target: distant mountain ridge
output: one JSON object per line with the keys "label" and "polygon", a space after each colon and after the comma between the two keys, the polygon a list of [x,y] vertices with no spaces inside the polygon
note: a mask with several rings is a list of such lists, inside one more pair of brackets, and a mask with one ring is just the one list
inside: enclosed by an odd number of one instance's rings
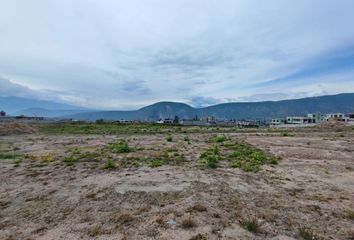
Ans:
{"label": "distant mountain ridge", "polygon": [[219,119],[259,119],[290,116],[298,115],[302,116],[308,113],[325,113],[336,112],[347,113],[354,112],[354,93],[343,93],[343,94],[323,96],[289,100],[276,101],[254,102],[224,103],[202,108],[194,108],[184,103],[168,102],[159,102],[142,108],[137,110],[127,111],[100,111],[75,114],[65,116],[65,117],[80,120],[95,120],[99,119],[114,120],[131,120],[154,121],[163,118],[172,118],[177,115],[180,119],[191,119],[196,116],[200,117],[213,116]]}
{"label": "distant mountain ridge", "polygon": [[66,115],[90,111],[92,110],[76,106],[49,101],[43,100],[38,100],[26,98],[11,96],[6,97],[0,97],[0,110],[4,110],[8,115],[16,115],[37,116],[54,117],[58,117]]}

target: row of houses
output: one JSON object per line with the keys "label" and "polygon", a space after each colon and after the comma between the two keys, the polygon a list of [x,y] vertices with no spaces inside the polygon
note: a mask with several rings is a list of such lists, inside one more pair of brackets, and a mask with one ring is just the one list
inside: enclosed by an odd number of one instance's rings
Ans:
{"label": "row of houses", "polygon": [[271,120],[271,125],[294,124],[317,124],[330,121],[347,122],[354,121],[354,113],[348,114],[347,115],[342,113],[330,113],[328,114],[308,114],[305,116],[289,116],[285,118],[275,118]]}
{"label": "row of houses", "polygon": [[233,119],[227,120],[219,120],[212,116],[210,116],[201,118],[196,117],[192,119],[181,119],[181,120],[177,117],[173,118],[175,119],[167,118],[163,119],[159,119],[156,123],[161,124],[178,124],[188,126],[231,126],[240,128],[249,127],[258,127],[262,125],[266,125],[264,121],[252,120],[237,120]]}

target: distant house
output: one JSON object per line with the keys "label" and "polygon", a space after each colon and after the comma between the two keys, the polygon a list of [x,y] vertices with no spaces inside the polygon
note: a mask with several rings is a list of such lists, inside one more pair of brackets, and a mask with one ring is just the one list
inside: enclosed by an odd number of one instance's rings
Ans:
{"label": "distant house", "polygon": [[2,110],[1,112],[0,110],[0,117],[5,117],[6,116],[6,112]]}
{"label": "distant house", "polygon": [[345,122],[349,121],[349,118],[351,117],[346,117],[345,114],[341,113],[331,113],[326,115],[326,121],[334,121]]}
{"label": "distant house", "polygon": [[275,118],[271,120],[271,125],[276,125],[285,124],[286,120],[281,118]]}
{"label": "distant house", "polygon": [[286,122],[288,124],[311,124],[316,123],[316,121],[312,116],[308,116],[302,117],[295,116],[291,117],[287,117]]}
{"label": "distant house", "polygon": [[165,118],[167,119],[160,119],[155,123],[164,124],[172,124],[173,123],[173,119]]}
{"label": "distant house", "polygon": [[325,114],[321,114],[317,113],[315,114],[307,114],[307,118],[312,119],[312,123],[321,123],[325,121],[326,117],[326,115]]}

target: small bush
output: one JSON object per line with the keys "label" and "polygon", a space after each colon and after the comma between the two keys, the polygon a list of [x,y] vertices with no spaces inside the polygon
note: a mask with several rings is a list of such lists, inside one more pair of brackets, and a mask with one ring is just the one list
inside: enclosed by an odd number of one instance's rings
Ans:
{"label": "small bush", "polygon": [[258,172],[260,169],[260,165],[256,163],[251,162],[247,162],[242,166],[242,170],[246,171],[247,172]]}
{"label": "small bush", "polygon": [[243,221],[243,223],[242,223],[245,228],[246,229],[251,232],[256,233],[259,231],[260,227],[260,226],[256,218],[254,218],[252,219]]}
{"label": "small bush", "polygon": [[201,212],[207,211],[207,210],[206,206],[201,203],[198,203],[196,204],[191,208],[196,211]]}
{"label": "small bush", "polygon": [[227,139],[225,135],[219,135],[211,138],[211,142],[221,143],[222,142],[226,141]]}
{"label": "small bush", "polygon": [[163,160],[155,159],[151,161],[149,165],[149,167],[154,168],[162,166],[164,163],[164,161]]}
{"label": "small bush", "polygon": [[9,153],[0,153],[0,159],[14,159],[18,157],[20,157],[20,155],[12,153],[13,154]]}
{"label": "small bush", "polygon": [[63,161],[67,163],[68,165],[72,165],[78,161],[78,158],[73,155],[69,155],[71,156],[66,156]]}
{"label": "small bush", "polygon": [[123,224],[125,224],[133,221],[134,219],[134,218],[131,214],[127,213],[123,213],[125,214],[120,215],[118,219],[119,222]]}
{"label": "small bush", "polygon": [[113,160],[110,159],[108,160],[107,161],[103,167],[105,169],[115,169],[116,167],[115,162],[114,164]]}
{"label": "small bush", "polygon": [[97,225],[94,226],[88,230],[88,235],[91,237],[95,237],[99,235],[101,231],[101,226]]}
{"label": "small bush", "polygon": [[241,168],[242,164],[241,166],[241,161],[239,160],[235,160],[231,162],[231,167],[234,168]]}
{"label": "small bush", "polygon": [[218,157],[215,155],[211,155],[207,157],[207,166],[210,168],[216,168],[218,167],[217,163],[218,161]]}
{"label": "small bush", "polygon": [[304,239],[305,240],[317,240],[321,239],[319,237],[311,228],[307,227],[302,227],[300,228],[299,229],[299,233],[300,237]]}
{"label": "small bush", "polygon": [[347,208],[344,212],[344,217],[351,220],[354,220],[354,210],[348,209]]}
{"label": "small bush", "polygon": [[213,168],[217,168],[218,166],[218,162],[221,158],[220,151],[218,146],[216,146],[212,148],[209,148],[204,152],[200,155],[200,162],[203,168],[204,167]]}
{"label": "small bush", "polygon": [[41,161],[46,162],[53,162],[55,159],[55,155],[53,153],[49,153],[44,155],[43,155],[40,157]]}
{"label": "small bush", "polygon": [[120,140],[110,145],[111,152],[114,153],[127,153],[131,151],[126,140]]}
{"label": "small bush", "polygon": [[172,136],[170,135],[169,134],[166,138],[167,143],[168,142],[172,142],[173,140]]}
{"label": "small bush", "polygon": [[234,168],[240,168],[245,171],[250,172],[256,172],[260,170],[260,166],[264,164],[278,164],[278,159],[275,157],[267,153],[260,149],[258,149],[248,144],[241,142],[236,142],[234,145],[235,151],[230,154],[227,156],[230,161],[230,166]]}
{"label": "small bush", "polygon": [[275,165],[279,164],[278,163],[277,159],[275,158],[273,158],[270,160],[270,164]]}
{"label": "small bush", "polygon": [[190,217],[189,218],[183,219],[181,223],[181,227],[185,229],[188,229],[193,228],[197,226],[196,222]]}

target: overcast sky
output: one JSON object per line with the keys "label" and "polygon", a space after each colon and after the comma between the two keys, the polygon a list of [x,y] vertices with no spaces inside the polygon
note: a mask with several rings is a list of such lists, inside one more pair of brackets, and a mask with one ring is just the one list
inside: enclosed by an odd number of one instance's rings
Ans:
{"label": "overcast sky", "polygon": [[159,101],[181,101],[198,107],[222,102],[276,100],[354,91],[354,0],[263,0],[104,0],[0,0],[0,96],[11,95],[52,100],[98,109],[133,109]]}

